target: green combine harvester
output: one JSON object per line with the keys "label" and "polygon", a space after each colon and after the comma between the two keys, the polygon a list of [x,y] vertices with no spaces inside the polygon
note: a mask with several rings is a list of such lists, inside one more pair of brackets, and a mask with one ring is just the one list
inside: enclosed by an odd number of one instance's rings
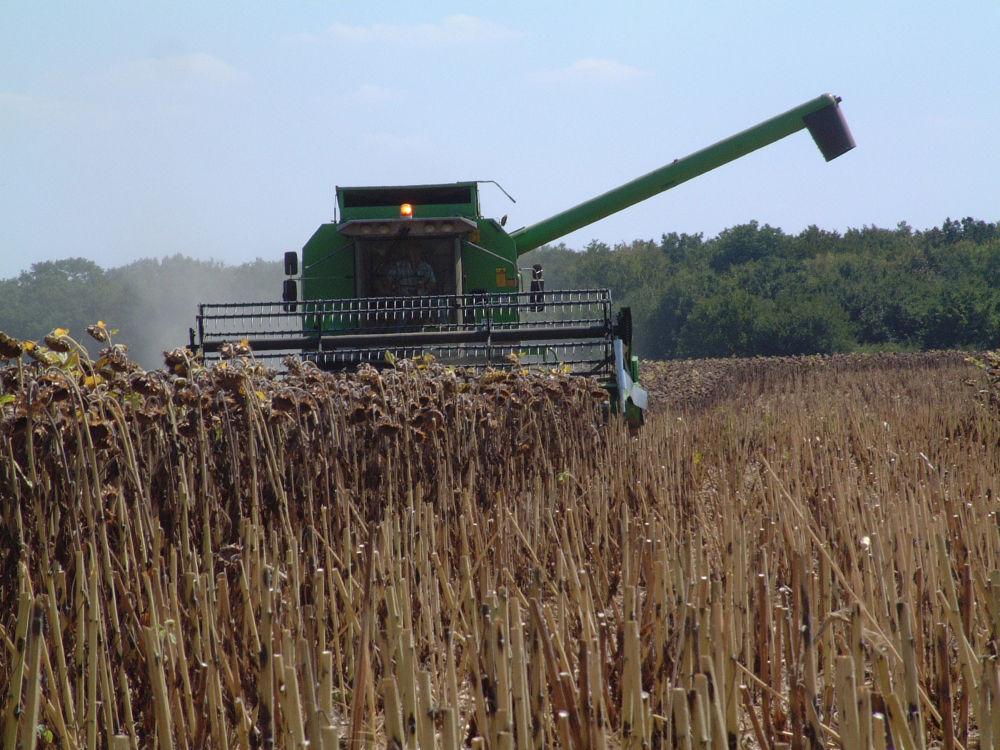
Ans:
{"label": "green combine harvester", "polygon": [[380,366],[395,359],[431,354],[439,361],[465,367],[557,366],[600,379],[610,391],[612,408],[640,420],[647,393],[639,386],[638,359],[633,349],[630,309],[614,310],[609,289],[546,290],[542,267],[520,268],[519,258],[532,250],[806,128],[828,162],[856,145],[839,108],[840,98],[827,94],[530,226],[508,232],[504,222],[480,215],[478,181],[427,185],[336,188],[338,220],[321,225],[298,254],[286,252],[282,301],[201,305],[190,343],[208,358],[217,357],[224,343],[247,339],[256,357],[283,357],[292,353],[330,370],[352,368],[365,362]]}

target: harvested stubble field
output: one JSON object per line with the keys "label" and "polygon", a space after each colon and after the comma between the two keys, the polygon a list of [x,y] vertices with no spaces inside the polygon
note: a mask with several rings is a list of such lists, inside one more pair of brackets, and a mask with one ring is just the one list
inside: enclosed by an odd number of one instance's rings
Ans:
{"label": "harvested stubble field", "polygon": [[[474,748],[1000,747],[1000,688],[995,658],[1000,630],[1000,421],[986,393],[965,384],[982,376],[957,356],[753,363],[716,399],[695,393],[683,410],[660,409],[636,435],[604,417],[594,385],[555,374],[461,375],[432,364],[330,377],[303,366],[281,378],[237,357],[219,369],[194,368],[175,352],[171,373],[143,373],[111,350],[97,370],[24,365],[3,370],[0,433],[0,676],[4,747],[49,743],[64,747],[343,747]],[[677,385],[653,386],[677,399]]]}
{"label": "harvested stubble field", "polygon": [[658,411],[699,411],[728,400],[753,398],[776,389],[786,389],[799,378],[827,370],[842,372],[898,371],[914,368],[922,370],[943,366],[961,365],[969,357],[968,353],[955,351],[938,351],[921,353],[840,354],[779,357],[726,358],[664,361],[643,361],[641,368],[643,385],[649,390],[651,408]]}

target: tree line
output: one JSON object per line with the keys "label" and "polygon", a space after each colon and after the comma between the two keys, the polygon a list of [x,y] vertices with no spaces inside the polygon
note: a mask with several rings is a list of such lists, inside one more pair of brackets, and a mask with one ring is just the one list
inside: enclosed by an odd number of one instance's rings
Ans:
{"label": "tree line", "polygon": [[811,226],[795,235],[756,221],[730,228],[707,240],[702,234],[663,234],[658,242],[650,240],[612,246],[593,241],[580,253],[561,245],[538,249],[523,259],[544,265],[547,288],[610,287],[616,304],[632,306],[637,350],[650,359],[797,354],[875,350],[980,349],[1000,347],[1000,224],[967,218],[946,221],[940,226],[918,232],[903,222],[894,229],[867,227],[839,233]]}
{"label": "tree line", "polygon": [[[982,349],[1000,347],[1000,224],[967,218],[946,221],[939,227],[918,231],[901,222],[895,229],[867,227],[839,233],[812,226],[795,235],[756,221],[735,226],[707,239],[702,234],[666,233],[658,240],[641,240],[612,246],[595,240],[578,252],[561,244],[536,250],[521,259],[522,265],[543,264],[548,289],[609,287],[617,304],[632,306],[637,350],[646,358],[779,355],[867,350]],[[281,262],[260,260],[236,266],[175,256],[105,269],[93,261],[77,258],[37,263],[16,277],[0,280],[0,329],[16,337],[38,339],[58,325],[80,335],[88,324],[105,319],[140,362],[151,367],[159,363],[162,350],[185,344],[199,302],[275,300],[280,296]]]}
{"label": "tree line", "polygon": [[106,269],[91,260],[74,258],[36,263],[16,277],[0,280],[0,330],[20,338],[39,339],[57,326],[66,327],[77,340],[95,350],[99,347],[86,336],[85,327],[103,319],[111,329],[118,329],[117,340],[129,346],[130,355],[146,367],[155,367],[162,363],[162,351],[187,344],[189,327],[194,326],[198,302],[259,301],[279,299],[283,272],[281,262],[260,260],[240,265],[229,265],[176,255],[160,259],[144,259],[119,267]]}

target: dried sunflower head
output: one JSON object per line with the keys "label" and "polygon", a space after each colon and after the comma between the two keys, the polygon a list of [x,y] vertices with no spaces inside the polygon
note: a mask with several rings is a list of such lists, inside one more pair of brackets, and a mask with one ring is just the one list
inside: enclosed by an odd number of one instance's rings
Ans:
{"label": "dried sunflower head", "polygon": [[162,394],[163,390],[162,384],[150,373],[144,373],[142,374],[136,374],[131,377],[130,382],[132,389],[139,393],[149,396]]}
{"label": "dried sunflower head", "polygon": [[68,399],[71,394],[70,388],[64,376],[54,373],[50,373],[39,378],[39,382],[49,394],[50,401],[62,401]]}
{"label": "dried sunflower head", "polygon": [[376,429],[379,435],[394,435],[400,431],[401,427],[400,425],[387,416],[380,418],[376,424]]}
{"label": "dried sunflower head", "polygon": [[223,359],[232,359],[241,356],[246,356],[250,354],[250,347],[248,339],[244,339],[238,342],[227,342],[222,345],[220,350],[220,354]]}
{"label": "dried sunflower head", "polygon": [[53,364],[55,359],[49,349],[37,345],[37,343],[30,341],[23,342],[23,352],[32,359],[46,366]]}
{"label": "dried sunflower head", "polygon": [[438,410],[432,407],[421,409],[421,410],[411,418],[410,424],[418,429],[427,430],[437,430],[444,424],[445,420],[444,414]]}
{"label": "dried sunflower head", "polygon": [[97,324],[87,326],[86,331],[90,336],[99,342],[106,343],[109,341],[109,332],[104,321],[100,320]]}
{"label": "dried sunflower head", "polygon": [[0,392],[9,392],[19,388],[19,382],[17,369],[8,367],[10,368],[0,368]]}
{"label": "dried sunflower head", "polygon": [[480,377],[480,383],[483,385],[488,385],[492,383],[503,381],[508,378],[508,373],[504,370],[489,370]]}
{"label": "dried sunflower head", "polygon": [[196,422],[191,419],[180,422],[177,426],[177,431],[180,436],[190,439],[196,437],[198,433],[197,425]]}
{"label": "dried sunflower head", "polygon": [[381,377],[378,371],[368,363],[364,363],[358,367],[356,375],[358,381],[368,384],[375,384],[381,382]]}
{"label": "dried sunflower head", "polygon": [[609,392],[605,389],[594,383],[589,393],[592,398],[597,401],[604,401],[609,399]]}
{"label": "dried sunflower head", "polygon": [[348,422],[351,424],[360,424],[373,418],[372,410],[359,406],[352,411],[348,417]]}
{"label": "dried sunflower head", "polygon": [[197,384],[193,383],[186,383],[175,390],[173,398],[174,402],[179,405],[183,404],[192,405],[196,404],[199,400],[201,395],[201,391]]}
{"label": "dried sunflower head", "polygon": [[96,364],[97,368],[107,367],[116,372],[126,372],[135,367],[127,357],[127,346],[123,344],[115,344],[100,351],[100,358]]}
{"label": "dried sunflower head", "polygon": [[177,365],[182,365],[187,363],[190,358],[190,353],[185,347],[179,347],[168,351],[164,351],[163,354],[165,363],[168,368],[172,368]]}
{"label": "dried sunflower head", "polygon": [[88,412],[85,417],[84,422],[90,434],[91,439],[95,446],[99,448],[106,448],[111,446],[112,428],[110,423],[97,414],[92,412]]}
{"label": "dried sunflower head", "polygon": [[69,330],[65,328],[59,328],[57,327],[43,338],[46,344],[53,352],[66,353],[71,350],[71,344],[68,338]]}
{"label": "dried sunflower head", "polygon": [[242,392],[245,379],[244,375],[241,371],[217,367],[214,371],[214,378],[216,383],[222,390],[237,394]]}
{"label": "dried sunflower head", "polygon": [[15,359],[21,356],[23,349],[21,342],[5,333],[0,330],[0,360],[10,360]]}
{"label": "dried sunflower head", "polygon": [[278,393],[273,396],[271,400],[271,407],[274,411],[281,412],[290,412],[294,410],[295,406],[295,400],[290,394],[284,393]]}

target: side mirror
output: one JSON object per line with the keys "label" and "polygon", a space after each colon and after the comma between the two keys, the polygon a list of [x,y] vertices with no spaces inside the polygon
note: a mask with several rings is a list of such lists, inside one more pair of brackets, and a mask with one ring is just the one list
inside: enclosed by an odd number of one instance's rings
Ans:
{"label": "side mirror", "polygon": [[285,312],[295,312],[297,308],[297,301],[298,295],[297,282],[293,279],[287,279],[283,282],[282,299],[284,303],[283,308]]}
{"label": "side mirror", "polygon": [[286,276],[294,276],[298,274],[298,256],[296,252],[288,251],[284,255],[284,272]]}
{"label": "side mirror", "polygon": [[544,310],[544,288],[545,288],[543,268],[541,264],[534,264],[532,268],[530,291],[530,301],[531,305],[529,309],[534,312],[540,312]]}
{"label": "side mirror", "polygon": [[504,227],[507,221],[507,216],[506,214],[501,217],[500,222],[500,227]]}

